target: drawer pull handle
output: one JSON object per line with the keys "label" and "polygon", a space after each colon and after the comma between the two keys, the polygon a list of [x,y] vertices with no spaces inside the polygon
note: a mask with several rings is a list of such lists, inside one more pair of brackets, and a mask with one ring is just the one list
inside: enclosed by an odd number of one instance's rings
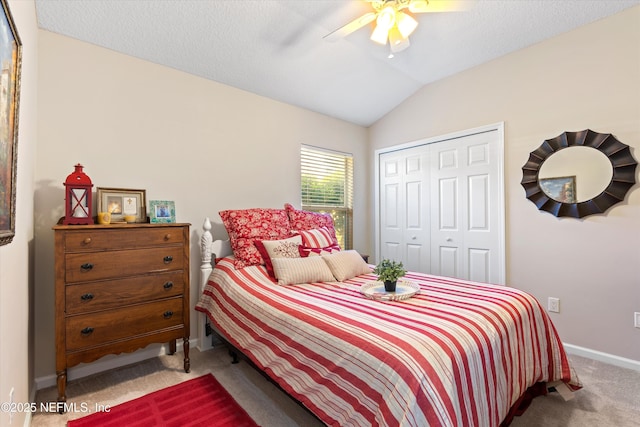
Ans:
{"label": "drawer pull handle", "polygon": [[93,269],[94,265],[90,263],[86,263],[81,265],[81,269],[85,271],[89,271]]}
{"label": "drawer pull handle", "polygon": [[91,237],[88,237],[84,239],[83,242],[85,244],[90,244],[92,240]]}
{"label": "drawer pull handle", "polygon": [[166,241],[170,240],[171,236],[171,235],[172,234],[168,233],[164,236],[164,240]]}
{"label": "drawer pull handle", "polygon": [[166,319],[170,319],[173,315],[174,314],[173,311],[169,311],[171,310],[167,311],[163,314],[164,319],[165,318]]}
{"label": "drawer pull handle", "polygon": [[85,327],[85,328],[81,330],[81,334],[85,336],[87,336],[91,334],[94,330],[94,328],[90,327]]}
{"label": "drawer pull handle", "polygon": [[172,288],[173,286],[173,282],[169,281],[170,282],[166,282],[163,287],[164,287],[165,290],[168,290]]}
{"label": "drawer pull handle", "polygon": [[81,296],[81,300],[85,301],[89,301],[93,299],[94,297],[94,295],[90,293],[87,293]]}
{"label": "drawer pull handle", "polygon": [[171,256],[165,256],[164,259],[164,263],[167,264],[171,263],[173,261],[173,257]]}

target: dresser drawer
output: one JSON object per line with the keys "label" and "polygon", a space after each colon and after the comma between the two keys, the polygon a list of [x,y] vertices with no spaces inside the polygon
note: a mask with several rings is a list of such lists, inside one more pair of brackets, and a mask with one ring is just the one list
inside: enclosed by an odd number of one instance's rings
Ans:
{"label": "dresser drawer", "polygon": [[184,291],[183,275],[181,271],[151,275],[137,276],[132,278],[66,285],[65,292],[66,314],[76,314],[113,308],[181,295]]}
{"label": "dresser drawer", "polygon": [[110,342],[142,335],[168,328],[179,326],[183,324],[183,299],[179,297],[95,313],[67,317],[66,326],[66,344],[67,352],[105,344]]}
{"label": "dresser drawer", "polygon": [[65,274],[66,282],[70,283],[115,278],[123,278],[129,276],[155,272],[172,271],[183,269],[184,265],[183,247],[160,247],[162,248],[138,249],[116,251],[77,253],[69,253],[65,255],[65,263],[66,269]]}
{"label": "dresser drawer", "polygon": [[65,233],[64,243],[66,252],[101,250],[113,250],[166,245],[183,245],[183,239],[182,229],[178,227],[168,227],[159,229],[147,228],[138,228],[116,229],[107,230],[101,229],[89,229],[76,231],[72,231]]}

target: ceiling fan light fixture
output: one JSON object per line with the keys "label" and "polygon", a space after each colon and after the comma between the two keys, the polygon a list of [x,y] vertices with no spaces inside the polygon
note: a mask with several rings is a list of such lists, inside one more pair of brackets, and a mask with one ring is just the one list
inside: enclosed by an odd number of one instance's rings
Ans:
{"label": "ceiling fan light fixture", "polygon": [[376,21],[376,26],[371,36],[371,40],[382,45],[386,45],[390,29],[393,28],[396,23],[396,16],[397,12],[395,8],[391,5],[389,5],[380,10],[378,13]]}
{"label": "ceiling fan light fixture", "polygon": [[396,21],[396,17],[397,11],[393,6],[390,5],[383,8],[378,14],[376,21],[376,26],[385,28],[387,31],[395,25]]}
{"label": "ceiling fan light fixture", "polygon": [[370,39],[373,41],[382,45],[386,45],[389,32],[388,29],[377,25],[371,35]]}
{"label": "ceiling fan light fixture", "polygon": [[410,46],[410,42],[407,37],[403,37],[401,33],[398,28],[394,26],[389,32],[390,49],[392,53],[396,53],[404,50]]}
{"label": "ceiling fan light fixture", "polygon": [[418,25],[418,23],[412,16],[405,13],[398,11],[396,17],[397,22],[396,26],[403,38],[406,38],[414,32]]}
{"label": "ceiling fan light fixture", "polygon": [[387,6],[378,12],[378,16],[376,19],[376,27],[371,35],[371,39],[375,42],[383,45],[387,44],[387,39],[389,36],[389,30],[395,26],[396,22],[396,9],[392,6]]}

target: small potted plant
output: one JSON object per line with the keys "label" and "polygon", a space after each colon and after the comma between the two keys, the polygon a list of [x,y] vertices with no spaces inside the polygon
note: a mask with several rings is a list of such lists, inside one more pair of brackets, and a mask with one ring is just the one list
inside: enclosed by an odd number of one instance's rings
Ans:
{"label": "small potted plant", "polygon": [[406,271],[403,267],[402,262],[397,262],[388,259],[384,259],[379,263],[377,264],[373,271],[373,273],[377,275],[378,280],[383,282],[385,287],[385,291],[390,292],[395,292],[397,280],[406,274]]}

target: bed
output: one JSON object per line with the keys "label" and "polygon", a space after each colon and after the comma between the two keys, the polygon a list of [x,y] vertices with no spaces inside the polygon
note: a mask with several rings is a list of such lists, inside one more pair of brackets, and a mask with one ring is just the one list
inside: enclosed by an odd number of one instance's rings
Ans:
{"label": "bed", "polygon": [[[330,229],[332,222],[286,205],[284,210],[249,210],[220,212],[231,241],[217,241],[212,238],[210,221],[206,219],[202,239],[202,292],[196,307],[221,337],[275,383],[328,426],[504,426],[537,395],[546,393],[550,385],[565,392],[578,390],[581,385],[568,360],[559,337],[549,317],[533,296],[513,288],[409,272],[403,279],[419,290],[409,298],[395,301],[361,292],[377,280],[371,268],[355,251],[339,250]],[[272,248],[298,248],[303,255],[303,247],[313,246],[309,239],[297,240],[299,235],[315,238],[321,229],[313,256],[280,255]],[[241,212],[234,225],[232,212]]]}

